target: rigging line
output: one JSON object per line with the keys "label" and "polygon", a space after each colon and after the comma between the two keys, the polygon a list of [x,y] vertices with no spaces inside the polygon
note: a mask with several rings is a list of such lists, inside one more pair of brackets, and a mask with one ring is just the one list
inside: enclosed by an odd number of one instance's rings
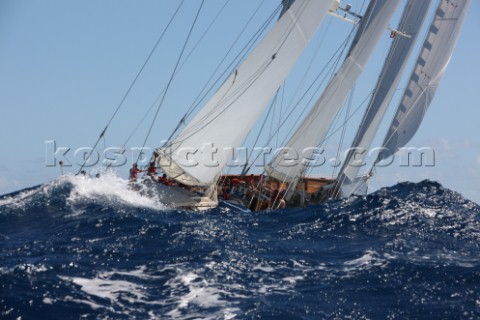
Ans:
{"label": "rigging line", "polygon": [[231,0],[227,0],[218,12],[214,18],[205,30],[203,34],[201,35],[199,39],[190,51],[182,62],[179,68],[179,70],[183,67],[186,62],[198,46],[217,20],[223,11],[230,1]]}
{"label": "rigging line", "polygon": [[[226,104],[230,105],[237,100],[240,95],[247,90],[264,71],[269,65],[270,65],[271,61],[269,61],[263,66],[254,74],[249,78],[245,80],[243,84],[233,91],[229,92],[230,89],[226,91],[217,104],[214,108],[207,113],[200,119],[190,126],[189,131],[182,132],[185,134],[192,132],[196,133],[205,127],[204,122],[208,120],[208,118],[214,115],[220,109]],[[233,99],[233,102],[228,102],[227,99]],[[209,120],[207,124],[211,123],[212,120]],[[225,110],[220,112],[221,115]],[[186,119],[182,118],[183,122]],[[201,126],[200,130],[197,128]],[[214,119],[219,116],[217,115]]]}
{"label": "rigging line", "polygon": [[372,94],[374,92],[370,92],[367,96],[362,102],[355,110],[345,121],[346,122],[342,123],[329,134],[320,144],[322,144],[325,142],[340,130],[346,123],[347,122],[351,120],[351,119],[360,109],[367,101]]}
{"label": "rigging line", "polygon": [[[178,71],[182,69],[188,59],[192,54],[198,46],[201,41],[206,35],[227,5],[230,1],[231,0],[227,0],[225,3],[218,12],[210,24],[200,38],[192,49],[188,54],[178,69]],[[125,142],[122,146],[122,150],[133,136],[140,126],[157,103],[163,94],[165,90],[165,88],[158,96],[144,115],[132,132],[128,137]],[[108,169],[110,165],[106,168]]]}
{"label": "rigging line", "polygon": [[301,81],[299,81],[299,83],[296,90],[295,90],[289,103],[289,106],[293,104],[298,93],[300,93],[300,87],[304,84],[307,77],[308,73],[308,72],[312,70],[313,64],[317,57],[321,47],[323,44],[327,34],[329,34],[330,28],[332,23],[332,19],[329,19],[326,27],[325,30],[319,38],[316,45],[314,52],[305,71]]}
{"label": "rigging line", "polygon": [[154,46],[151,50],[145,61],[130,85],[110,119],[91,150],[89,154],[86,158],[78,172],[77,175],[80,173],[90,158],[93,152],[96,148],[100,140],[104,135],[107,130],[108,126],[109,126],[120,109],[134,86],[140,75],[149,61],[159,44],[163,38],[166,32],[177,15],[179,11],[185,0],[182,0],[169,21],[167,25],[162,32],[160,36],[157,40]]}
{"label": "rigging line", "polygon": [[[335,126],[340,117],[340,110],[343,109],[344,102],[342,105],[340,108],[340,109],[336,114],[333,120],[333,121],[329,127],[330,128]],[[337,60],[335,64],[334,70],[338,70],[338,64],[340,63],[341,57],[343,54],[346,48],[346,45],[342,51],[341,55],[339,55]],[[330,80],[334,78],[335,75],[332,71],[331,75],[331,79]],[[336,90],[338,89],[337,87]],[[319,109],[318,111],[320,111]]]}
{"label": "rigging line", "polygon": [[[359,24],[355,24],[352,28],[352,29],[349,35],[342,45],[343,49],[342,50],[342,54],[346,49],[346,45],[350,38],[351,39],[355,29],[357,29],[357,28]],[[330,137],[340,129],[336,129],[336,130],[326,137],[323,141],[318,144],[319,146]],[[299,178],[312,168],[307,165],[304,169],[303,167],[303,173],[297,178]],[[354,114],[359,110],[361,106],[365,103],[366,99],[365,100],[345,122],[349,121]],[[308,104],[307,104],[302,111],[297,119],[301,118],[300,117],[305,111]],[[341,53],[338,57],[337,61],[334,65],[338,65],[341,55]],[[293,128],[289,131],[289,133],[283,143],[284,145],[286,140]],[[297,104],[298,105],[305,95],[301,98]],[[362,9],[364,7],[365,1],[364,1],[362,5]],[[310,90],[313,85],[313,82],[312,84],[308,90]],[[334,77],[333,72],[331,78],[333,78]],[[315,81],[319,78],[320,74],[315,80]],[[313,95],[310,100],[309,101],[313,100]],[[335,118],[337,118],[339,114],[337,114]],[[283,124],[282,122],[282,127],[286,120],[285,118],[285,120]],[[333,56],[332,58],[329,63],[333,60]],[[318,92],[319,88],[315,91]],[[290,113],[290,115],[293,111],[293,109]]]}
{"label": "rigging line", "polygon": [[[278,47],[272,52],[278,52],[285,44],[290,34],[293,32],[295,24],[298,22],[296,21],[292,21],[292,24],[290,28],[288,28],[288,31],[283,35],[282,40],[278,45]],[[204,128],[210,123],[214,120],[229,108],[232,104],[228,105],[224,110],[220,111],[218,115],[217,115],[205,125],[204,125],[198,130],[195,133]],[[275,54],[273,54],[272,58],[268,63],[266,67],[261,72],[259,77],[273,60],[275,56]],[[299,15],[303,14],[304,10],[305,10],[306,4],[304,4],[304,7],[299,10]],[[251,86],[254,83],[252,82],[247,88]],[[183,140],[188,139],[191,135]],[[212,109],[212,115],[214,110],[213,111]]]}
{"label": "rigging line", "polygon": [[172,82],[177,70],[189,40],[202,8],[205,0],[202,1],[196,15],[185,41],[179,57],[173,71],[166,88],[162,97],[150,126],[143,144],[138,157],[135,163],[137,163],[139,160],[146,143],[155,123],[166,96],[169,88]]}
{"label": "rigging line", "polygon": [[[280,6],[279,6],[256,32],[232,61],[217,78],[207,91],[206,88],[213,78],[234,47],[237,42],[244,33],[246,29],[253,19],[263,3],[262,1],[255,11],[236,38],[227,52],[217,67],[212,73],[205,85],[201,90],[199,94],[190,107],[181,119],[167,141],[170,141],[177,132],[180,127],[191,114],[199,107],[201,102],[205,99],[216,86],[224,76],[231,68],[235,61],[243,61],[246,54],[252,47],[266,28],[269,25],[273,18],[279,10]],[[238,67],[239,62],[237,62]],[[204,92],[203,97],[202,92]]]}
{"label": "rigging line", "polygon": [[[344,123],[342,126],[342,130],[340,142],[339,142],[337,150],[336,158],[338,161],[340,154],[341,150],[343,146],[347,124],[347,119],[348,119],[351,107],[352,106],[355,87],[354,86],[349,96],[349,100],[347,104],[347,108],[345,114],[345,118]],[[332,180],[335,175],[338,166],[334,166],[332,172]]]}
{"label": "rigging line", "polygon": [[[402,37],[396,37],[393,42],[390,49],[388,54],[385,60],[383,70],[384,70],[390,66],[392,62],[393,57],[393,53],[396,49],[397,48]],[[363,126],[366,120],[366,116],[367,114],[371,109],[373,105],[372,103],[378,92],[374,91],[373,92],[373,96],[368,106],[361,123],[359,127]],[[380,74],[379,78],[376,83],[380,83],[385,76],[387,75],[384,74]],[[397,28],[397,29],[401,30],[405,27],[399,24]],[[398,87],[395,91],[402,90],[406,90],[406,88],[407,87],[399,89]],[[406,12],[409,9],[405,9]],[[411,7],[410,10],[408,11],[411,11]],[[421,19],[421,17],[418,18]],[[402,22],[401,20],[400,23]]]}
{"label": "rigging line", "polygon": [[[200,98],[202,94],[206,89],[209,83],[220,68],[221,64],[225,61],[237,42],[244,33],[257,13],[264,2],[260,2],[254,13],[247,22],[235,39],[229,49],[215,69],[212,73],[210,77],[190,107],[187,111],[186,116],[187,117],[197,108],[200,103],[205,97],[220,80],[228,71],[236,61],[242,61],[247,53],[250,51],[254,44],[265,30],[268,25],[269,25],[273,18],[279,10],[278,6],[274,11],[269,17],[256,32],[248,41],[232,61],[225,69],[217,79],[211,86],[209,90]],[[237,62],[238,67],[239,62]]]}
{"label": "rigging line", "polygon": [[[204,128],[210,123],[217,118],[229,108],[239,97],[241,93],[246,91],[263,73],[270,65],[275,58],[274,54],[271,59],[266,62],[262,67],[258,69],[256,73],[251,76],[250,78],[246,79],[244,83],[240,86],[227,97],[228,91],[224,94],[224,97],[220,100],[215,108],[210,111],[205,115],[189,128],[190,131],[194,131],[189,136],[180,141],[176,141],[175,144],[179,144]],[[222,110],[218,112],[218,109],[222,108],[223,104],[227,103],[227,99],[230,99],[233,98],[235,99],[231,102]],[[202,121],[206,121],[209,117],[213,116],[216,111],[218,114],[214,116],[214,118],[210,120],[205,124],[202,124]],[[285,39],[280,46],[278,51],[284,43]],[[198,130],[195,126],[201,126]],[[268,25],[267,21],[264,26]],[[290,30],[288,34],[292,31]],[[174,144],[172,143],[170,146]]]}
{"label": "rigging line", "polygon": [[[175,144],[180,144],[202,130],[229,109],[237,100],[241,94],[236,94],[236,98],[227,105],[211,119],[207,122],[202,124],[200,121],[196,123],[198,126],[202,125],[198,129],[194,127],[190,128],[191,133],[186,132],[187,136],[181,140],[173,142],[168,146],[172,146]],[[252,75],[251,80],[245,82],[246,87],[241,87],[236,90],[241,93],[249,89],[262,74],[266,70],[273,60],[269,60],[259,71],[258,69],[257,74]],[[195,131],[192,130],[195,129]]]}
{"label": "rigging line", "polygon": [[[278,46],[274,51],[274,52],[278,52],[285,44],[290,34],[293,32],[296,21],[292,21],[292,24],[290,28],[288,28],[287,32],[283,35],[282,40],[278,45]],[[231,104],[227,106],[216,115],[210,121],[205,124],[200,128],[192,133],[181,141],[177,141],[174,143],[180,143],[191,137],[191,136],[204,128],[210,123],[217,118],[222,114],[230,107],[232,106],[233,102]],[[274,54],[265,67],[260,73],[259,77],[260,76],[273,60],[275,56],[275,54]],[[306,4],[299,11],[300,16],[306,8]],[[247,89],[251,86],[256,79],[254,79],[253,82],[248,85]],[[216,110],[212,110],[212,115],[213,113]],[[201,121],[200,121],[196,123],[201,123]],[[189,128],[192,129],[194,128]]]}
{"label": "rigging line", "polygon": [[[330,59],[329,64],[336,56],[336,62],[332,66],[331,70],[336,70],[346,49],[348,43],[354,34],[359,32],[354,32],[357,28],[359,24],[355,24],[352,28],[348,36],[337,51],[338,54],[336,54]],[[300,118],[305,112],[307,107],[313,99],[314,95],[313,94],[309,101],[305,106],[302,111],[297,118],[297,122]],[[300,175],[299,173],[298,178],[302,176],[307,172],[308,168],[308,162],[301,170]],[[293,126],[289,131],[282,144],[284,145],[286,140],[293,130]],[[331,123],[335,123],[338,119],[339,114],[337,113],[333,122]],[[331,76],[330,81],[334,78],[335,74],[332,72],[330,72]],[[347,53],[347,57],[351,50],[351,46]],[[316,93],[320,89],[320,85],[315,92]],[[314,82],[316,82],[320,75],[319,75]],[[309,89],[313,86],[313,82]],[[321,110],[317,110],[314,112],[318,112]],[[319,143],[317,146],[321,145]],[[322,140],[325,141],[326,139]],[[300,103],[301,99],[299,102]]]}
{"label": "rigging line", "polygon": [[[278,126],[280,125],[282,117],[284,104],[285,100],[285,86],[283,86],[282,89],[282,94],[280,106],[278,121]],[[278,147],[278,142],[279,136],[278,134],[274,135],[276,136],[275,146]],[[272,136],[272,132],[270,132],[270,136]],[[272,128],[273,130],[273,126],[272,124]]]}
{"label": "rigging line", "polygon": [[[330,67],[330,71],[327,72],[327,66],[331,64],[335,57],[338,57],[343,52],[346,45],[350,40],[352,36],[352,31],[350,34],[343,42],[325,65],[325,67],[321,70],[317,76],[312,82],[310,86],[306,89],[303,95],[302,95],[294,106],[288,113],[281,122],[274,134],[275,136],[279,132],[281,128],[285,125],[287,121],[296,109],[300,104],[302,100],[306,98],[308,91],[309,93],[320,78],[324,73],[331,73],[334,67]],[[295,123],[297,123],[305,112],[310,103],[314,98],[315,94],[320,90],[321,84],[327,79],[324,78],[306,104],[300,114],[296,117]],[[292,127],[287,134],[281,144],[281,145],[285,145],[287,139],[290,135],[294,128]],[[266,143],[270,143],[271,139]]]}
{"label": "rigging line", "polygon": [[[130,134],[126,140],[122,145],[121,149],[120,150],[122,155],[126,151],[125,148],[125,147],[130,140],[134,135],[136,132],[140,127],[143,122],[147,117],[150,112],[156,104],[157,100],[158,102],[159,96],[154,103],[147,111],[144,115],[143,117],[134,129]],[[105,170],[106,172],[113,164],[111,161],[107,166]]]}
{"label": "rigging line", "polygon": [[[369,98],[372,94],[372,92],[370,92],[362,102],[354,111],[345,121],[345,122],[341,124],[336,128],[335,128],[317,145],[320,146],[321,146],[327,141],[342,128],[346,123],[352,119],[355,114],[362,108],[369,99]],[[313,168],[308,168],[307,171],[312,169]]]}
{"label": "rigging line", "polygon": [[[331,24],[330,20],[326,30],[318,41],[313,54],[307,67],[302,77],[302,79],[298,84],[296,89],[290,101],[289,105],[293,105],[293,102],[298,93],[300,93],[300,89],[305,81],[307,77],[308,72],[310,71],[314,61],[317,56],[321,46],[323,44],[326,34],[327,34]],[[272,130],[274,130],[273,123],[273,117],[272,119],[272,123],[270,132],[268,137],[276,136],[276,146],[278,147],[279,130],[282,125],[282,118],[283,102],[285,90],[285,82],[283,88],[282,99],[278,121],[278,128],[272,135]],[[299,99],[300,101],[295,105],[293,107],[291,112],[293,112],[299,104],[306,94],[311,88],[315,82],[319,79],[319,76],[324,72],[322,71],[316,78],[312,83],[312,85],[308,88],[303,96]],[[299,117],[305,112],[306,106],[305,106]],[[285,144],[286,137],[283,142]],[[269,139],[270,142],[274,139]],[[288,132],[290,133],[293,128]],[[317,90],[314,92],[318,92],[318,88]],[[333,55],[336,56],[336,54]],[[329,65],[329,63],[326,64]]]}
{"label": "rigging line", "polygon": [[[361,122],[358,128],[359,131],[364,125],[367,120],[367,116],[370,112],[373,106],[373,103],[378,93],[378,91],[382,89],[376,85],[374,90],[372,92],[372,96],[366,109]],[[397,37],[392,44],[388,54],[385,60],[383,70],[387,69],[391,65],[393,57],[393,53],[399,45],[400,39],[401,38]],[[377,81],[377,84],[382,82],[383,78],[387,75],[382,73]],[[348,153],[345,160],[345,164],[350,161]],[[340,188],[345,183],[344,179],[341,183]],[[352,142],[352,146],[356,140],[356,136]],[[399,25],[399,30],[402,27]],[[372,166],[372,167],[376,164],[373,164]],[[342,173],[340,171],[339,175]],[[399,89],[394,90],[398,91]],[[358,135],[358,130],[357,133]]]}
{"label": "rigging line", "polygon": [[252,147],[250,151],[250,154],[247,154],[247,160],[246,164],[242,173],[242,175],[244,175],[250,170],[253,163],[247,168],[248,163],[258,142],[259,139],[271,112],[273,108],[276,104],[276,102],[280,88],[279,88],[276,93],[274,98],[270,106],[262,124],[260,130]]}
{"label": "rigging line", "polygon": [[[320,89],[322,85],[326,80],[327,74],[325,77],[320,83],[317,88],[308,101],[298,116],[295,122],[296,123],[300,121],[302,117],[305,118],[304,114],[307,110],[307,108],[311,103],[315,96],[318,92]],[[330,71],[327,73],[330,74],[330,80],[333,78],[334,72],[337,68],[338,64],[339,63],[341,54],[338,57],[336,62],[330,67]],[[283,143],[284,145],[287,139],[295,128],[291,127],[284,139]],[[308,121],[313,121],[313,117]],[[320,110],[315,111],[319,113]],[[320,77],[317,77],[316,81]],[[298,104],[300,104],[301,100],[300,100]],[[312,83],[312,87],[313,85],[315,83]],[[310,86],[308,90],[310,90]],[[318,102],[318,97],[317,100]]]}
{"label": "rigging line", "polygon": [[[182,69],[186,62],[201,42],[211,28],[218,19],[220,15],[230,1],[231,0],[227,0],[225,3],[218,12],[212,21],[206,29],[202,35],[190,51],[182,62],[178,70]],[[173,132],[170,136],[166,141],[169,141],[174,133],[176,132],[182,123],[184,123],[185,117],[184,115]],[[163,93],[165,91],[162,91],[159,96],[156,100],[157,101]],[[209,80],[208,79],[207,84]],[[153,103],[156,104],[156,102]]]}
{"label": "rigging line", "polygon": [[[358,22],[357,24],[353,25],[351,31],[333,55],[322,70],[314,80],[305,93],[298,101],[295,106],[298,106],[301,102],[306,96],[306,93],[310,91],[313,86],[318,80],[322,74],[326,71],[326,66],[331,64],[336,56],[336,62],[332,64],[329,72],[330,76],[330,81],[334,76],[334,70],[336,70],[340,62],[341,58],[346,50],[348,44],[355,35],[355,30],[357,30],[359,26]],[[298,116],[296,122],[300,121],[300,119],[313,99],[315,95],[320,89],[321,85],[325,82],[326,78],[324,78],[315,91]],[[281,144],[285,144],[286,140],[291,134],[294,128],[292,126]],[[291,110],[288,116],[285,120],[291,115],[296,107]],[[328,27],[329,29],[330,25],[329,23]]]}
{"label": "rigging line", "polygon": [[[280,130],[286,123],[286,122],[290,117],[300,103],[302,99],[306,97],[307,92],[311,89],[320,76],[324,72],[326,68],[324,68],[319,75],[312,83],[310,86],[297,103],[290,111],[285,117],[282,122],[280,117],[279,121],[281,121],[281,123],[274,132],[273,135],[269,136],[269,137],[266,144],[268,145],[273,139],[276,135],[278,138],[278,134]],[[300,114],[295,121],[295,123],[297,123],[309,104],[307,103]],[[289,131],[289,132],[282,142],[281,145],[285,145],[286,140],[293,129],[292,127]],[[261,155],[257,155],[253,162],[254,164],[258,158]],[[313,98],[313,96],[309,99],[309,103]],[[318,88],[317,88],[316,92],[320,89]]]}
{"label": "rigging line", "polygon": [[[271,136],[274,128],[275,114],[278,114],[278,108],[279,108],[278,104],[281,104],[281,102],[279,103],[275,103],[274,107],[273,105],[274,110],[273,115],[270,117],[269,132],[267,137]],[[275,100],[280,91],[280,90],[284,91],[285,85],[285,81],[284,83],[277,91],[276,95],[275,96]],[[282,99],[283,99],[283,97],[279,98]]]}

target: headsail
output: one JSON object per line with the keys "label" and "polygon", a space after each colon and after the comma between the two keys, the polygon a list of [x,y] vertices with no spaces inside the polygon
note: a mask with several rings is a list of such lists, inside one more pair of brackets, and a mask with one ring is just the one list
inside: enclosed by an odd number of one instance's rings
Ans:
{"label": "headsail", "polygon": [[[233,150],[241,145],[250,130],[264,110],[268,102],[273,96],[284,80],[304,49],[332,4],[333,0],[326,1],[310,0],[296,0],[249,56],[231,76],[224,83],[213,97],[193,119],[174,141],[165,148],[157,150],[158,155],[157,162],[169,177],[173,178],[181,183],[189,185],[209,185],[215,182],[227,162],[231,159]],[[201,163],[187,159],[188,155],[202,155],[202,146],[211,149],[203,155],[215,154],[214,159],[207,159],[209,163]]]}
{"label": "headsail", "polygon": [[[375,0],[370,2],[368,9],[362,20],[348,55],[340,69],[332,79],[317,102],[288,142],[285,147],[297,151],[302,159],[310,159],[314,157],[315,147],[322,143],[334,118],[357,79],[361,73],[376,45],[382,35],[398,5],[401,0]],[[302,161],[297,161],[287,165],[284,161],[284,154],[278,154],[266,168],[268,174],[279,180],[292,181],[304,174],[304,171],[308,164]]]}
{"label": "headsail", "polygon": [[398,29],[407,34],[408,37],[402,36],[398,36],[394,38],[375,89],[360,126],[358,130],[341,169],[336,182],[338,191],[342,186],[342,196],[349,196],[355,189],[346,187],[354,182],[362,166],[383,118],[396,90],[401,78],[402,72],[411,53],[430,6],[431,0],[420,1],[416,0],[409,0],[404,10]]}
{"label": "headsail", "polygon": [[385,159],[407,144],[416,132],[420,125],[450,60],[457,41],[471,0],[442,0],[439,4],[413,71],[408,84],[383,144],[384,151],[378,156],[378,161]]}

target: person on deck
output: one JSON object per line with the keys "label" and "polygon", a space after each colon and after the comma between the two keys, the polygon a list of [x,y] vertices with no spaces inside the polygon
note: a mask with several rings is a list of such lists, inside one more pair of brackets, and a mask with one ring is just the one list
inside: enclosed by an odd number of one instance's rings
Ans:
{"label": "person on deck", "polygon": [[166,174],[165,173],[160,177],[159,175],[158,180],[158,182],[165,184],[167,183],[168,179]]}
{"label": "person on deck", "polygon": [[141,172],[141,171],[136,163],[135,162],[130,170],[130,181],[136,181],[138,177],[138,173]]}
{"label": "person on deck", "polygon": [[158,177],[158,182],[159,182],[165,185],[170,186],[176,185],[176,183],[168,178],[166,174],[165,173],[160,177]]}
{"label": "person on deck", "polygon": [[154,177],[156,173],[156,169],[155,164],[154,162],[151,162],[147,170],[148,177],[149,176],[153,178]]}

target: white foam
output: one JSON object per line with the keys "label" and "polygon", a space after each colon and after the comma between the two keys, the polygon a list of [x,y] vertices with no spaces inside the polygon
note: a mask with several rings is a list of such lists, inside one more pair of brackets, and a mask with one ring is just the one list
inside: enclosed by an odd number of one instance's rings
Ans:
{"label": "white foam", "polygon": [[[177,319],[184,317],[184,312],[188,310],[190,306],[195,305],[206,310],[213,308],[219,308],[223,318],[228,319],[234,318],[238,312],[238,309],[229,307],[227,302],[221,296],[232,296],[232,294],[219,287],[214,283],[211,283],[192,271],[183,271],[180,267],[177,271],[177,276],[166,283],[171,289],[172,293],[170,301],[177,306],[166,314],[170,317]],[[220,315],[218,311],[210,315],[202,314],[202,318],[209,319],[218,319]],[[187,290],[184,294],[176,295],[184,291],[179,288],[186,288]],[[188,318],[195,316],[188,313]]]}
{"label": "white foam", "polygon": [[83,291],[90,295],[97,296],[97,297],[107,299],[113,302],[117,302],[120,294],[124,292],[134,296],[136,299],[134,300],[140,301],[145,300],[146,296],[143,292],[142,286],[128,281],[122,280],[113,280],[97,278],[90,279],[86,278],[74,277],[67,277],[59,276],[63,280],[70,281],[82,287],[82,291]]}
{"label": "white foam", "polygon": [[302,276],[292,276],[290,277],[286,277],[282,279],[282,280],[286,281],[291,284],[294,285],[299,281],[304,280],[304,277]]}
{"label": "white foam", "polygon": [[274,272],[276,270],[272,267],[267,265],[259,264],[255,266],[252,270],[258,270],[268,273]]}
{"label": "white foam", "polygon": [[347,266],[342,270],[347,272],[362,269],[369,269],[374,267],[378,267],[384,265],[385,261],[385,260],[381,259],[375,251],[367,250],[364,255],[356,259],[349,260],[344,262],[344,266]]}
{"label": "white foam", "polygon": [[[32,197],[38,194],[49,198],[55,190],[65,184],[69,184],[73,187],[67,198],[67,202],[71,205],[84,201],[91,201],[99,199],[108,201],[114,203],[121,203],[137,207],[141,207],[159,210],[163,210],[167,207],[160,202],[158,198],[143,195],[139,192],[131,188],[128,181],[120,177],[114,172],[107,172],[102,174],[99,178],[95,178],[93,174],[88,176],[70,174],[61,176],[55,180],[33,189],[21,192],[13,196],[8,196],[0,200],[0,206],[6,206],[15,209],[24,209],[27,204],[32,201]],[[82,214],[81,210],[74,210],[74,215]]]}
{"label": "white foam", "polygon": [[63,176],[61,179],[72,184],[73,188],[67,200],[72,203],[84,200],[95,199],[99,197],[105,198],[113,202],[119,201],[126,204],[139,207],[143,207],[155,209],[165,209],[165,206],[162,204],[155,198],[145,196],[130,188],[128,181],[119,177],[118,175],[113,172],[108,172],[103,174],[98,178],[88,176],[76,175],[78,176],[70,175]]}

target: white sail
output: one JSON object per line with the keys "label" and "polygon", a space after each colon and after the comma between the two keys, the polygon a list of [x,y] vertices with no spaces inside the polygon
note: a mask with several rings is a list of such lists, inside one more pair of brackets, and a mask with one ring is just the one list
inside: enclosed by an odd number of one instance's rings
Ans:
{"label": "white sail", "polygon": [[360,170],[364,164],[365,159],[381,123],[381,122],[397,88],[404,68],[413,48],[430,6],[432,0],[417,1],[419,0],[409,0],[405,8],[397,29],[408,36],[403,36],[399,35],[395,36],[391,46],[375,89],[360,126],[353,141],[337,179],[337,186],[341,187],[341,196],[349,196],[356,189],[347,186],[354,183]]}
{"label": "white sail", "polygon": [[157,162],[168,176],[184,184],[191,185],[209,185],[215,182],[226,164],[232,157],[232,149],[240,146],[248,133],[286,77],[333,3],[333,0],[324,1],[314,0],[296,0],[249,56],[226,81],[212,98],[170,145],[157,151],[159,155]]}
{"label": "white sail", "polygon": [[[377,43],[387,27],[390,20],[398,5],[401,0],[380,0],[371,1],[357,34],[350,51],[342,66],[329,83],[321,96],[286,145],[287,150],[293,150],[300,156],[299,160],[314,158],[314,148],[322,143],[334,119],[345,99],[363,70]],[[284,154],[279,153],[266,168],[268,174],[279,180],[292,181],[303,174],[308,163],[301,161],[293,161],[289,163],[285,162]]]}
{"label": "white sail", "polygon": [[384,159],[393,154],[408,143],[417,131],[430,104],[437,88],[450,60],[461,30],[467,10],[470,4],[470,0],[441,0],[438,7],[410,79],[383,144],[384,151],[379,155],[378,161]]}

